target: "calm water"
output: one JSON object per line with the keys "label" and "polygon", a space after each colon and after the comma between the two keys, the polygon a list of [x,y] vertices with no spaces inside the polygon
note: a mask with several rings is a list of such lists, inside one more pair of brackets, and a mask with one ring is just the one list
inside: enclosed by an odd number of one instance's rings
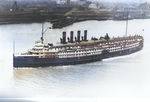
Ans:
{"label": "calm water", "polygon": [[[24,52],[33,47],[35,41],[40,39],[41,33],[41,24],[37,23],[29,24],[20,24],[4,25],[0,25],[0,59],[0,97],[31,97],[61,98],[101,98],[124,97],[150,97],[150,65],[149,61],[150,59],[149,55],[150,49],[150,20],[148,19],[146,20],[133,20],[129,21],[129,25],[128,32],[129,35],[139,34],[144,36],[144,48],[140,51],[136,53],[130,55],[112,58],[92,63],[88,63],[79,65],[61,66],[57,67],[33,68],[13,69],[13,63],[12,59],[13,51],[13,41],[15,41],[16,45],[15,53]],[[69,37],[69,31],[75,31],[75,35],[76,35],[77,30],[81,30],[82,36],[84,30],[88,30],[88,38],[89,40],[92,36],[97,37],[104,36],[107,32],[110,37],[117,36],[121,36],[125,35],[125,21],[110,21],[88,21],[77,23],[65,28],[61,29],[52,29],[47,31],[44,36],[45,38],[44,42],[53,42],[54,44],[58,43],[60,38],[63,31],[67,31]],[[44,23],[45,29],[52,25],[49,23]],[[141,30],[144,29],[144,32]]]}

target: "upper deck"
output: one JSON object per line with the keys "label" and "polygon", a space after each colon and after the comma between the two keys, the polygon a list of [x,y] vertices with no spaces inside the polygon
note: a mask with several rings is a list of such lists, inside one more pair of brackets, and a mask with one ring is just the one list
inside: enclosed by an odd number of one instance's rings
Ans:
{"label": "upper deck", "polygon": [[114,37],[108,40],[104,39],[93,40],[85,41],[76,42],[72,43],[68,42],[69,43],[54,46],[51,47],[55,48],[56,46],[56,48],[61,47],[65,47],[78,46],[82,47],[87,46],[93,46],[98,44],[102,45],[111,44],[123,42],[128,42],[128,43],[132,41],[138,41],[143,40],[143,37],[139,35],[135,35],[135,36],[121,37],[114,38]]}
{"label": "upper deck", "polygon": [[54,46],[50,45],[51,44],[46,44],[39,41],[35,42],[35,46],[31,49],[27,51],[29,52],[24,54],[18,55],[14,55],[17,56],[29,56],[36,57],[43,56],[45,54],[50,54],[54,55],[60,52],[64,52],[85,50],[100,49],[105,49],[113,47],[121,46],[128,47],[128,45],[132,45],[132,43],[136,43],[141,41],[142,39],[143,41],[143,37],[138,35],[136,35],[134,36],[122,37],[112,38],[108,40],[104,39],[92,40],[87,41],[83,41],[71,43],[62,44]]}

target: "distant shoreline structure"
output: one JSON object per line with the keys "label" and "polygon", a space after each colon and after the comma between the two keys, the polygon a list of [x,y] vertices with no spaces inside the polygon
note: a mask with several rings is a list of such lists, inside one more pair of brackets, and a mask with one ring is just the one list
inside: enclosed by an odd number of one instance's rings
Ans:
{"label": "distant shoreline structure", "polygon": [[105,20],[124,20],[124,15],[126,15],[128,13],[132,19],[149,19],[150,17],[150,12],[148,11],[143,11],[137,10],[133,11],[128,10],[124,11],[112,11],[106,10],[108,11],[103,10],[93,9],[86,7],[78,6],[80,7],[70,7],[66,6],[68,7],[57,7],[53,8],[49,11],[50,10],[42,10],[38,11],[38,10],[29,11],[25,11],[7,12],[0,12],[0,24],[12,24],[29,23],[35,23],[48,22],[52,22],[50,23],[54,24],[54,28],[59,28],[75,23],[73,22],[77,22],[89,20],[100,20],[98,21]]}

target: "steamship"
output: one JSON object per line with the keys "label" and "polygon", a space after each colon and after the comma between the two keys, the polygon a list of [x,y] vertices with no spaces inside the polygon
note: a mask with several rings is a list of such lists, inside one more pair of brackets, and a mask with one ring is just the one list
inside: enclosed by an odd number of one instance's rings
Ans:
{"label": "steamship", "polygon": [[43,41],[43,33],[40,41],[36,41],[34,47],[31,49],[26,53],[21,54],[17,55],[13,54],[13,65],[15,68],[20,67],[41,67],[52,66],[69,65],[85,63],[96,61],[99,61],[106,58],[109,58],[117,56],[127,55],[133,53],[142,49],[143,47],[143,36],[138,35],[121,37],[116,37],[110,38],[108,34],[107,33],[104,37],[96,38],[92,38],[91,40],[87,40],[87,30],[85,30],[83,36],[81,36],[81,31],[77,31],[77,37],[74,38],[74,33],[72,30],[70,33],[70,37],[67,38],[66,36],[66,32],[62,32],[62,38],[60,38],[60,40],[61,44],[57,45],[54,46],[53,44],[45,43]]}

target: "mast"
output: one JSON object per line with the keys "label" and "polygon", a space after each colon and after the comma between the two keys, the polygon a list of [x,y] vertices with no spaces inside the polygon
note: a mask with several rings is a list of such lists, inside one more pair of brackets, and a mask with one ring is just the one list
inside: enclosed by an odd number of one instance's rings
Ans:
{"label": "mast", "polygon": [[128,26],[128,14],[127,12],[127,16],[126,27],[126,31],[125,35],[127,38],[127,34]]}
{"label": "mast", "polygon": [[49,29],[51,29],[51,27],[48,27],[48,28],[44,30],[44,24],[42,22],[42,35],[41,39],[42,45],[44,40],[43,36],[45,32]]}
{"label": "mast", "polygon": [[17,1],[15,0],[14,5],[16,13],[17,11],[18,13],[18,10]]}
{"label": "mast", "polygon": [[15,55],[15,41],[13,41],[13,55]]}
{"label": "mast", "polygon": [[44,35],[43,29],[44,31],[44,26],[42,22],[42,35],[41,40],[43,45],[44,38],[43,40],[43,33]]}

